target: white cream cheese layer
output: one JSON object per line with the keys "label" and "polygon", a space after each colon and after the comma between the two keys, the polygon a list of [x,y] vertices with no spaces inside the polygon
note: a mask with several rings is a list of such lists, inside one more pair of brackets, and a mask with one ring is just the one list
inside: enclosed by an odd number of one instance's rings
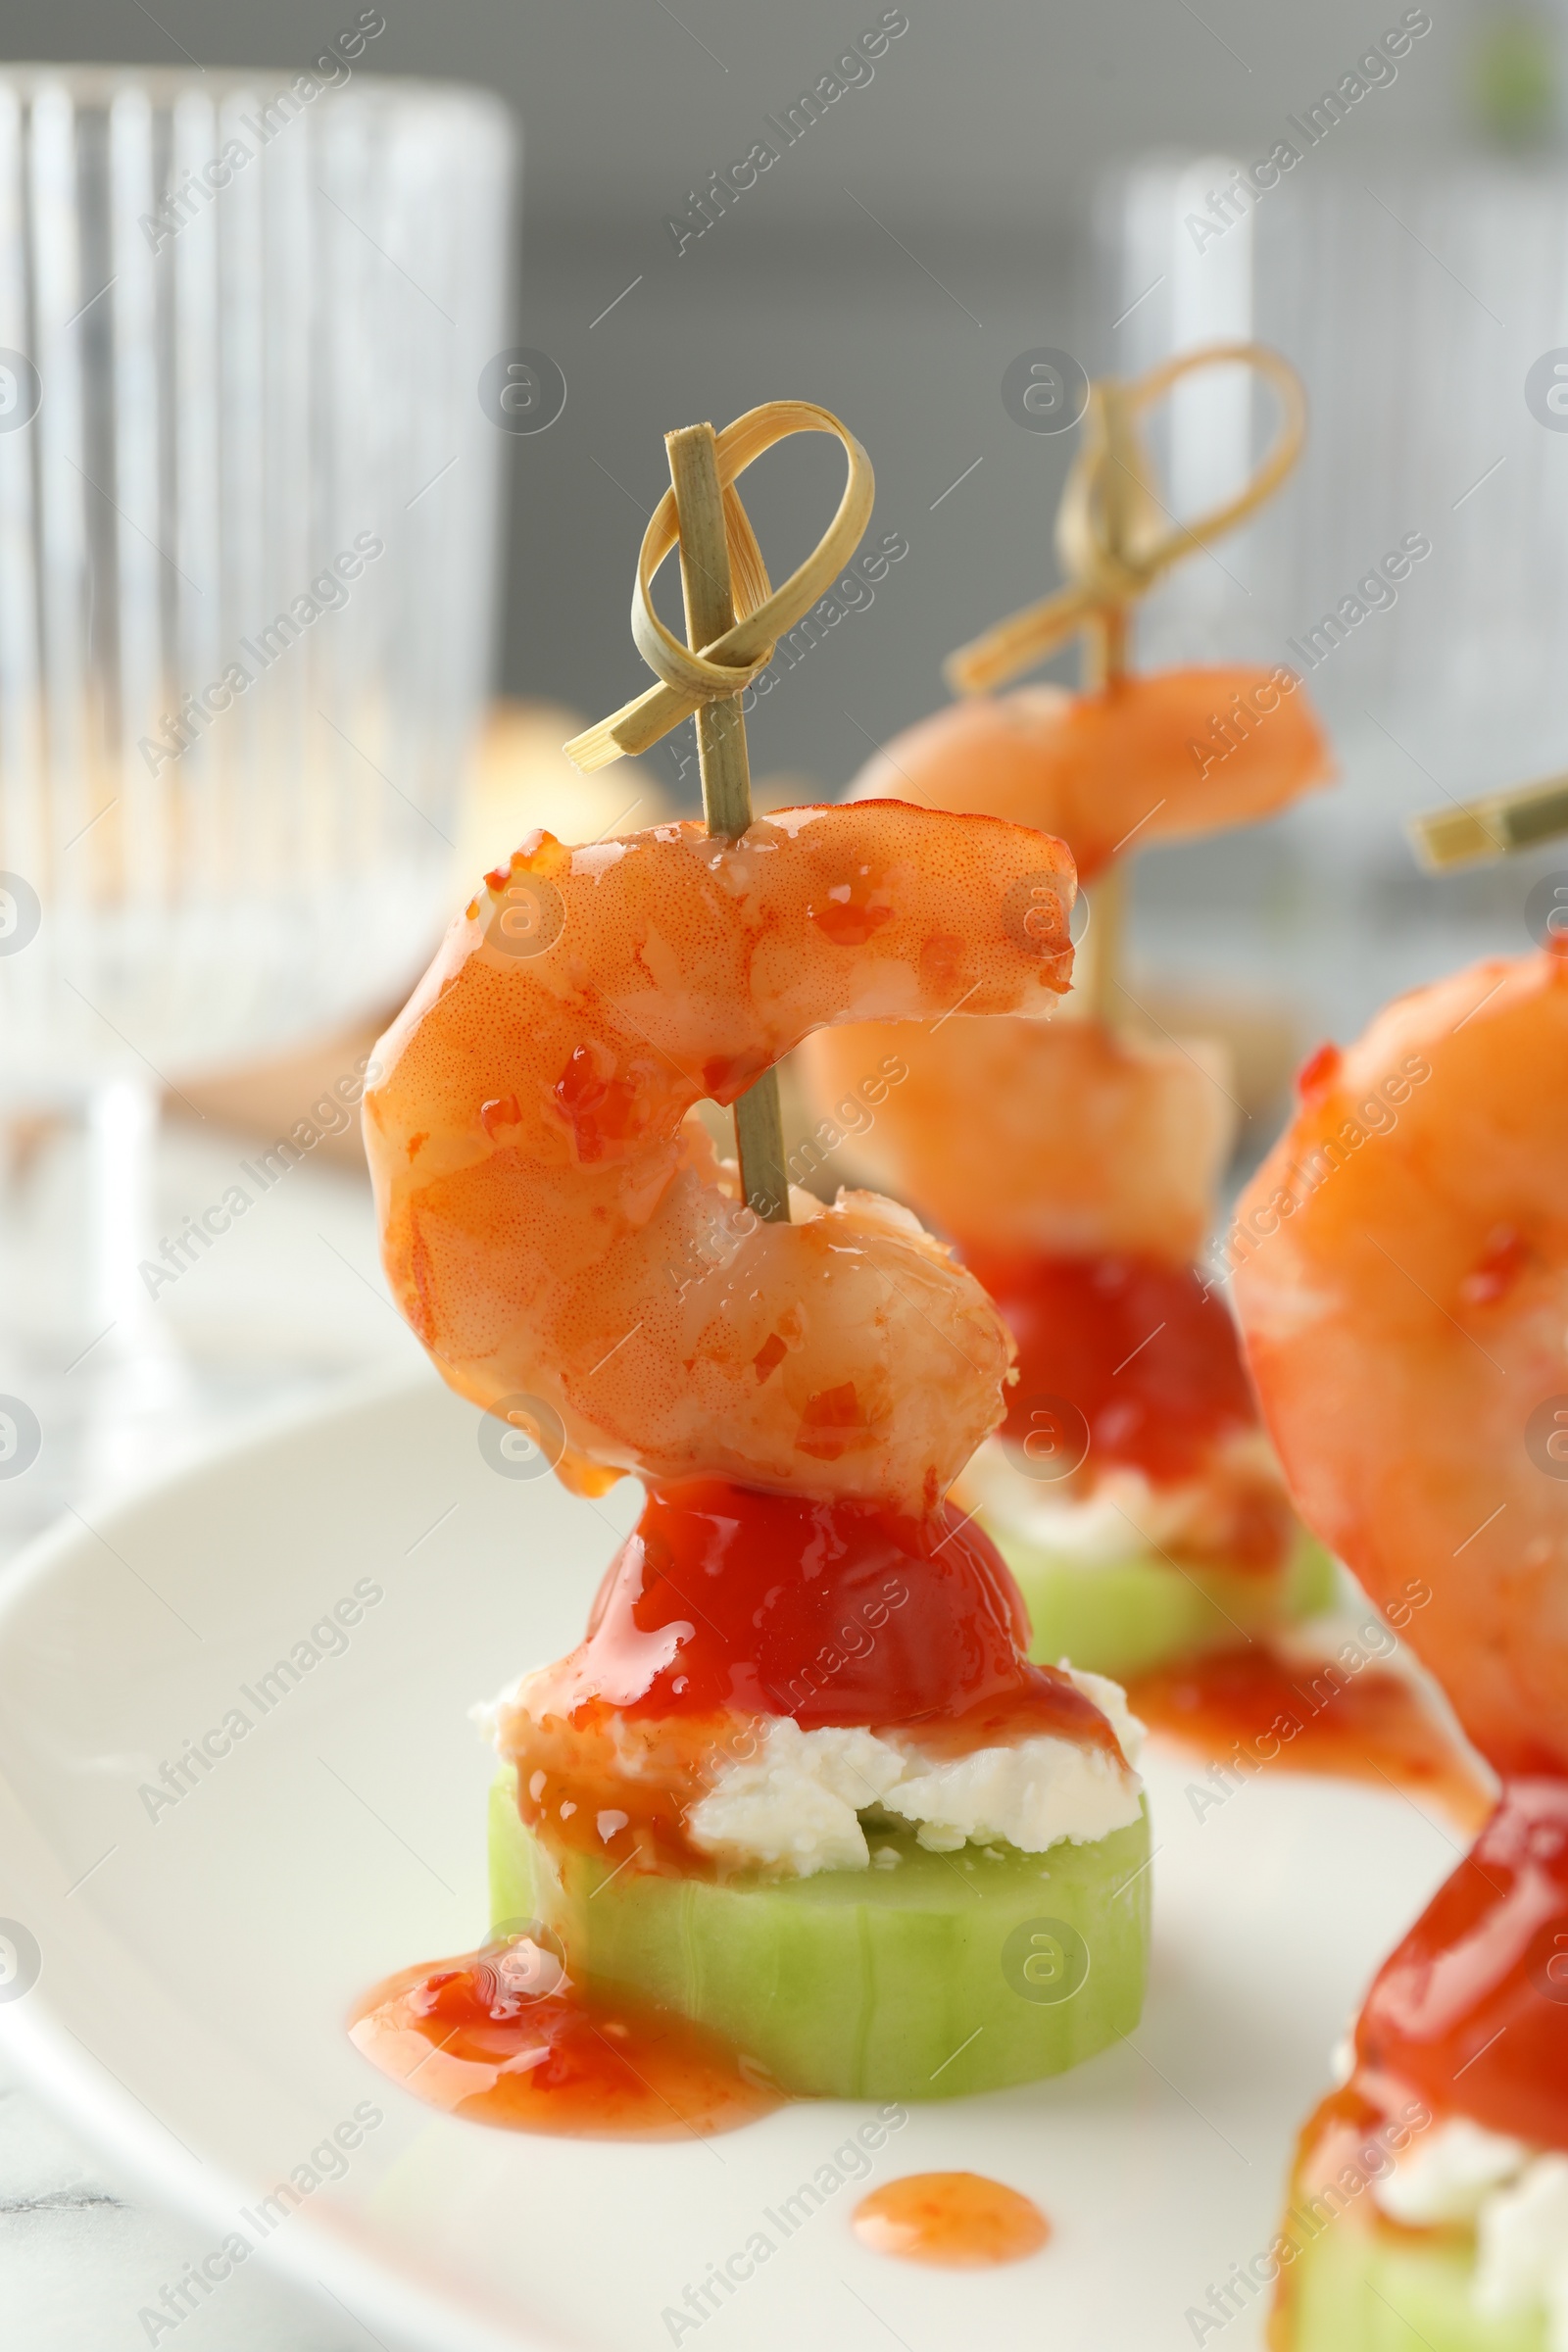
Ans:
{"label": "white cream cheese layer", "polygon": [[[912,1825],[921,1845],[948,1852],[971,1842],[1042,1853],[1056,1842],[1092,1842],[1139,1820],[1143,1786],[1135,1768],[1145,1735],[1117,1683],[1071,1668],[1063,1660],[1062,1671],[1108,1721],[1120,1752],[1047,1735],[956,1755],[929,1753],[913,1731],[828,1726],[805,1731],[790,1717],[747,1717],[734,1753],[716,1749],[707,1769],[707,1787],[684,1810],[684,1833],[694,1847],[731,1870],[763,1869],[784,1877],[868,1868],[874,1859],[866,1835],[899,1823]],[[670,1768],[658,1719],[629,1720],[612,1713],[603,1729],[613,1770],[632,1782],[663,1779]],[[550,1670],[535,1670],[469,1713],[485,1738],[507,1756],[510,1731]]]}
{"label": "white cream cheese layer", "polygon": [[732,1868],[761,1867],[804,1878],[826,1870],[866,1869],[871,1853],[858,1814],[881,1807],[905,1773],[904,1758],[869,1730],[829,1727],[805,1732],[792,1718],[767,1718],[759,1728],[758,1753],[720,1768],[710,1790],[686,1813],[685,1834],[696,1848]]}
{"label": "white cream cheese layer", "polygon": [[1408,2228],[1436,2228],[1456,2223],[1473,2225],[1477,2235],[1477,2261],[1471,2298],[1480,2317],[1500,2320],[1545,2310],[1549,2352],[1568,2352],[1568,2155],[1538,2151],[1517,2140],[1488,2131],[1466,2118],[1454,2117],[1409,2146],[1392,2175],[1374,2183],[1374,2197],[1389,2217]]}
{"label": "white cream cheese layer", "polygon": [[1078,1569],[1096,1569],[1177,1549],[1213,1515],[1217,1495],[1229,1481],[1277,1483],[1279,1472],[1265,1435],[1256,1431],[1234,1437],[1215,1454],[1211,1477],[1157,1487],[1134,1466],[1117,1464],[1102,1470],[1088,1494],[1074,1492],[1075,1483],[1028,1476],[999,1438],[989,1438],[966,1466],[960,1484],[964,1501],[984,1510],[991,1525]]}
{"label": "white cream cheese layer", "polygon": [[921,1845],[946,1852],[975,1841],[1041,1853],[1059,1841],[1092,1842],[1138,1820],[1142,1785],[1134,1768],[1144,1730],[1130,1714],[1120,1688],[1102,1677],[1073,1673],[1072,1681],[1109,1719],[1122,1754],[1053,1737],[1031,1738],[951,1758],[928,1755],[911,1734],[827,1727],[804,1732],[791,1718],[768,1718],[756,1756],[722,1765],[709,1790],[686,1814],[686,1833],[695,1846],[730,1869],[764,1868],[795,1876],[868,1867],[872,1856],[860,1815],[913,1824]]}

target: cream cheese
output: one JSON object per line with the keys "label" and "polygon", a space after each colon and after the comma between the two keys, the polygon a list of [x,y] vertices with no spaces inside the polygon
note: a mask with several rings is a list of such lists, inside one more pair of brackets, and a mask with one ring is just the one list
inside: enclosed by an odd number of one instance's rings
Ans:
{"label": "cream cheese", "polygon": [[1089,1493],[1080,1492],[1078,1480],[1049,1481],[1026,1474],[997,1436],[986,1441],[965,1468],[960,1483],[964,1501],[984,1511],[991,1526],[1073,1567],[1091,1570],[1183,1549],[1190,1538],[1211,1526],[1216,1504],[1229,1484],[1278,1486],[1279,1470],[1265,1434],[1257,1431],[1235,1434],[1215,1452],[1207,1477],[1158,1486],[1133,1465],[1111,1464],[1100,1472]]}
{"label": "cream cheese", "polygon": [[1393,2173],[1374,2183],[1375,2200],[1392,2219],[1413,2229],[1475,2222],[1489,2193],[1518,2174],[1530,2153],[1520,2141],[1491,2132],[1468,2118],[1452,2117],[1408,2145]]}
{"label": "cream cheese", "polygon": [[1003,1843],[1027,1852],[1042,1852],[1057,1842],[1093,1842],[1139,1819],[1142,1785],[1133,1765],[1144,1735],[1118,1687],[1100,1676],[1072,1674],[1073,1683],[1108,1717],[1122,1754],[1054,1737],[1029,1738],[957,1757],[928,1755],[911,1733],[827,1727],[804,1732],[791,1718],[766,1718],[757,1756],[721,1765],[709,1790],[686,1814],[686,1832],[695,1847],[730,1868],[765,1868],[796,1876],[870,1866],[871,1852],[861,1816],[911,1823],[920,1843],[933,1850],[955,1850],[968,1843]]}
{"label": "cream cheese", "polygon": [[[1063,1660],[1061,1670],[1109,1722],[1120,1753],[1056,1736],[1028,1737],[956,1755],[924,1751],[916,1730],[828,1726],[805,1730],[790,1716],[747,1718],[743,1753],[727,1755],[717,1746],[706,1768],[707,1785],[684,1811],[684,1833],[697,1850],[732,1870],[762,1869],[785,1877],[868,1868],[873,1858],[867,1837],[898,1823],[913,1826],[918,1841],[932,1851],[998,1843],[1035,1854],[1060,1842],[1093,1842],[1140,1819],[1142,1784],[1135,1768],[1145,1734],[1118,1685],[1103,1676],[1072,1670]],[[632,1782],[660,1781],[671,1770],[659,1719],[628,1720],[612,1713],[603,1728],[614,1771]],[[505,1757],[518,1717],[549,1669],[523,1675],[492,1701],[470,1709],[471,1719]],[[600,1825],[623,1816],[600,1813]]]}
{"label": "cream cheese", "polygon": [[1568,2157],[1558,2153],[1535,2154],[1514,2179],[1489,2194],[1478,2216],[1478,2256],[1473,2297],[1478,2312],[1489,2318],[1504,2318],[1544,2306],[1547,2316],[1549,2352],[1568,2352]]}
{"label": "cream cheese", "polygon": [[1515,2139],[1492,2132],[1465,2117],[1452,2117],[1408,2148],[1391,2175],[1373,2184],[1373,2193],[1383,2212],[1409,2229],[1467,2224],[1475,2229],[1477,2252],[1471,2298],[1478,2316],[1498,2320],[1545,2311],[1549,2352],[1568,2352],[1568,2155],[1538,2151]]}

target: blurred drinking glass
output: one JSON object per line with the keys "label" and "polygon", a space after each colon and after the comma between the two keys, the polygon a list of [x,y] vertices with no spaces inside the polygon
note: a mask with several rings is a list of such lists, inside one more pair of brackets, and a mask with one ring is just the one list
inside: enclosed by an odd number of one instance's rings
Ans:
{"label": "blurred drinking glass", "polygon": [[[1270,975],[1295,1002],[1304,1034],[1354,1035],[1385,997],[1486,953],[1529,948],[1528,897],[1546,869],[1568,867],[1565,848],[1433,881],[1416,870],[1402,829],[1410,812],[1568,766],[1568,169],[1459,152],[1401,163],[1366,141],[1378,108],[1396,109],[1400,93],[1369,86],[1354,109],[1344,99],[1283,119],[1277,134],[1297,155],[1284,169],[1267,141],[1256,154],[1153,157],[1114,173],[1100,191],[1092,366],[1124,375],[1202,342],[1253,337],[1278,347],[1302,373],[1309,405],[1308,446],[1298,473],[1248,529],[1179,566],[1140,616],[1142,662],[1282,662],[1302,675],[1335,739],[1345,781],[1264,829],[1144,858],[1138,878],[1144,934],[1158,956],[1240,989]],[[1158,422],[1174,505],[1186,514],[1240,486],[1270,429],[1268,406],[1237,368],[1185,383]]]}
{"label": "blurred drinking glass", "polygon": [[137,1266],[152,1243],[153,1149],[160,1090],[287,1050],[389,1002],[418,967],[447,910],[458,784],[482,704],[491,650],[499,438],[475,392],[501,338],[513,140],[505,109],[484,94],[361,74],[381,20],[368,9],[306,75],[14,67],[0,72],[0,1117],[62,1107],[86,1120],[88,1176],[78,1300],[57,1299],[50,1329],[5,1334],[0,1388],[26,1387],[54,1466],[44,1479],[134,1471],[178,1389],[178,1367]]}

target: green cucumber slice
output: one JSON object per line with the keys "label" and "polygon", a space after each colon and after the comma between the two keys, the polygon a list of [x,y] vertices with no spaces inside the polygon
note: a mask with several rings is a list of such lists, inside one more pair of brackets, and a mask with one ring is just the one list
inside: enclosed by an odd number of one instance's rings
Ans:
{"label": "green cucumber slice", "polygon": [[1014,2084],[1069,2069],[1136,2028],[1142,2009],[1149,1952],[1150,1846],[1148,1817],[1093,1844],[1057,1844],[1044,1854],[927,1853],[909,1832],[874,1834],[874,1845],[897,1847],[897,1865],[775,1883],[744,1878],[720,1882],[619,1871],[586,1854],[567,1853],[561,1873],[517,1815],[514,1775],[508,1768],[492,1787],[490,1851],[493,1921],[544,1920],[561,1935],[572,1973],[598,1989],[619,1988],[710,2026],[791,2093],[876,2099],[943,2098]]}
{"label": "green cucumber slice", "polygon": [[1051,1552],[982,1518],[1022,1589],[1033,1628],[1030,1656],[1052,1664],[1065,1657],[1077,1668],[1122,1680],[1236,1643],[1241,1638],[1331,1609],[1337,1598],[1337,1572],[1331,1555],[1304,1531],[1291,1559],[1278,1572],[1193,1566],[1179,1568],[1152,1553],[1092,1567]]}
{"label": "green cucumber slice", "polygon": [[1475,2313],[1469,2292],[1475,2265],[1473,2233],[1462,2229],[1416,2232],[1331,2224],[1300,2252],[1286,2274],[1285,2303],[1275,2333],[1280,2352],[1419,2352],[1423,2343],[1430,2352],[1547,2352],[1547,2325],[1544,2311],[1498,2320]]}

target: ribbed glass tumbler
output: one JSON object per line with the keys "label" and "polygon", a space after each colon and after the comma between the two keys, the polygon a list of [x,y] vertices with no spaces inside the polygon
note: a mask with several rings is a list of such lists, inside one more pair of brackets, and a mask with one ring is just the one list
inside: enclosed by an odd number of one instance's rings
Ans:
{"label": "ribbed glass tumbler", "polygon": [[362,74],[374,10],[307,74],[160,74],[127,69],[0,68],[0,1124],[38,1110],[75,1113],[84,1139],[85,1217],[39,1317],[14,1311],[0,1327],[0,1481],[24,1476],[40,1446],[49,1457],[28,1494],[67,1494],[164,1457],[148,1432],[193,1406],[174,1341],[137,1273],[152,1225],[153,1148],[160,1090],[284,1052],[391,1002],[426,957],[452,903],[457,792],[489,679],[501,437],[478,401],[479,376],[502,343],[514,138],[506,109],[486,94]]}
{"label": "ribbed glass tumbler", "polygon": [[178,1076],[272,1051],[388,998],[427,946],[447,895],[454,793],[490,661],[498,436],[475,398],[478,374],[501,341],[512,135],[502,106],[477,92],[359,77],[341,61],[344,81],[26,68],[0,73],[0,1100],[51,1098],[122,1070]]}

